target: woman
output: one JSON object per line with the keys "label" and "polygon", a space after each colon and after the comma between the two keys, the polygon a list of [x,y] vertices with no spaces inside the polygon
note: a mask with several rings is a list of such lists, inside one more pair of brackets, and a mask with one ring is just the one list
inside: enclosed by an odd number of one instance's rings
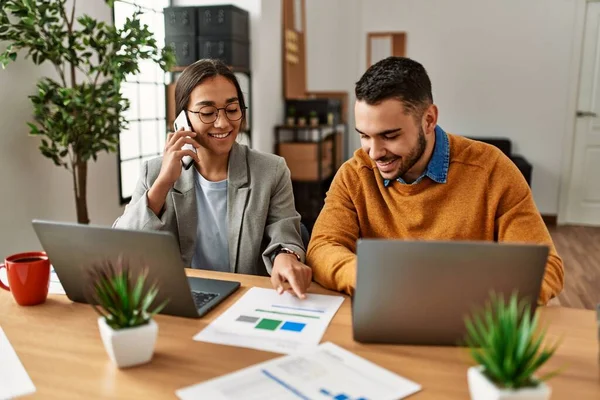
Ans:
{"label": "woman", "polygon": [[[273,286],[282,294],[286,281],[291,287],[289,291],[302,299],[311,281],[312,270],[303,263],[305,252],[300,233],[300,217],[295,208],[289,170],[281,157],[258,152],[236,142],[236,138],[245,121],[245,101],[237,79],[228,67],[220,61],[207,59],[198,61],[184,70],[177,82],[175,93],[176,115],[185,110],[192,131],[179,130],[167,136],[163,157],[144,162],[138,183],[124,214],[115,222],[114,227],[141,230],[157,230],[171,232],[178,239],[182,258],[185,264],[197,268],[257,275],[270,274]],[[194,168],[182,169],[182,159],[187,156],[193,157]],[[192,145],[195,150],[181,149],[186,144]]]}

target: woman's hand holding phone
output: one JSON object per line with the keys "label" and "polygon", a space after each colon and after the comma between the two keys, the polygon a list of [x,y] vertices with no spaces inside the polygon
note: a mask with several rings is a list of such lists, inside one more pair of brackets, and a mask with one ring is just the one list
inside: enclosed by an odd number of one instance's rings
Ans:
{"label": "woman's hand holding phone", "polygon": [[199,162],[199,158],[195,150],[201,146],[193,139],[197,134],[192,131],[187,131],[182,129],[176,132],[168,134],[164,151],[161,169],[157,180],[172,187],[179,178],[181,174],[182,166],[182,161],[184,157],[191,157],[194,161]]}
{"label": "woman's hand holding phone", "polygon": [[[176,132],[168,134],[165,146],[161,168],[159,175],[147,194],[148,206],[156,215],[160,217],[165,203],[166,197],[169,191],[180,177],[182,169],[182,161],[183,157],[190,157],[197,162],[200,161],[195,149],[201,146],[192,138],[196,136],[195,132],[183,130],[183,128]],[[191,146],[192,149],[184,148],[184,145]]]}

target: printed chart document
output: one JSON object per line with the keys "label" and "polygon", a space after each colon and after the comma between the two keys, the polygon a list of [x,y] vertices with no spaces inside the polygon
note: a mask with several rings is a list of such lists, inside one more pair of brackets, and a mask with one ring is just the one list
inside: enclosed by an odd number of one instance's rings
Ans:
{"label": "printed chart document", "polygon": [[255,288],[251,289],[233,305],[198,334],[194,336],[194,340],[229,345],[258,349],[277,353],[288,354],[309,349],[318,345],[327,327],[344,300],[342,296],[307,294],[306,299],[301,300],[286,292],[280,295],[274,289]]}
{"label": "printed chart document", "polygon": [[11,399],[16,397],[34,393],[36,389],[34,385],[5,334],[0,326],[0,400]]}
{"label": "printed chart document", "polygon": [[290,400],[323,400],[327,399],[344,400],[392,400],[404,398],[421,390],[421,386],[376,365],[328,341],[309,352],[285,356],[249,367],[230,374],[176,391],[176,395],[183,400],[201,399],[222,400],[236,400],[241,399],[252,400],[267,399]]}

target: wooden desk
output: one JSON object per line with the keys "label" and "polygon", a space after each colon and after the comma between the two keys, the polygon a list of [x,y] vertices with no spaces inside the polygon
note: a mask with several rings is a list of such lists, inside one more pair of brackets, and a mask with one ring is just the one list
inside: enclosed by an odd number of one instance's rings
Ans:
{"label": "wooden desk", "polygon": [[[192,337],[241,296],[250,286],[270,287],[268,278],[188,270],[189,275],[242,281],[242,288],[204,318],[195,320],[158,315],[159,333],[155,356],[150,364],[120,371],[108,359],[100,338],[94,311],[87,305],[71,303],[65,296],[51,295],[44,305],[29,307],[19,307],[8,292],[0,292],[0,323],[37,388],[33,397],[56,399],[111,398],[132,399],[175,398],[174,390],[280,356],[272,353],[193,341]],[[410,399],[468,399],[466,372],[470,363],[465,348],[375,345],[356,344],[352,338],[350,301],[346,299],[325,334],[324,341],[331,341],[357,354],[422,385],[423,390]],[[567,369],[549,382],[553,390],[552,399],[600,399],[599,359],[596,321],[594,311],[549,307],[542,310],[544,320],[550,323],[548,338],[565,337],[556,355],[541,372],[567,365]],[[310,291],[316,293],[331,293],[313,283]]]}

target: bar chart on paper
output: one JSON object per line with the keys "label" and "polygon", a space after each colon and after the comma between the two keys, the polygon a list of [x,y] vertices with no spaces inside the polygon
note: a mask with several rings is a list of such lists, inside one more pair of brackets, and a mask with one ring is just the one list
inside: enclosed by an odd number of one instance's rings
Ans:
{"label": "bar chart on paper", "polygon": [[309,352],[277,358],[212,380],[178,390],[176,394],[180,399],[187,400],[202,398],[208,398],[212,400],[235,400],[239,399],[256,400],[270,398],[281,400],[376,400],[399,399],[410,395],[420,390],[420,385],[388,371],[332,343],[325,343]]}
{"label": "bar chart on paper", "polygon": [[309,294],[306,299],[300,300],[288,293],[280,295],[271,289],[252,288],[241,298],[206,328],[194,337],[195,340],[246,347],[286,354],[318,345],[328,325],[343,301],[343,297],[323,295]]}
{"label": "bar chart on paper", "polygon": [[320,393],[327,397],[332,399],[335,400],[368,400],[368,398],[363,396],[359,397],[354,397],[354,398],[342,392],[343,393],[336,393],[326,389],[321,388],[323,389],[320,389]]}

